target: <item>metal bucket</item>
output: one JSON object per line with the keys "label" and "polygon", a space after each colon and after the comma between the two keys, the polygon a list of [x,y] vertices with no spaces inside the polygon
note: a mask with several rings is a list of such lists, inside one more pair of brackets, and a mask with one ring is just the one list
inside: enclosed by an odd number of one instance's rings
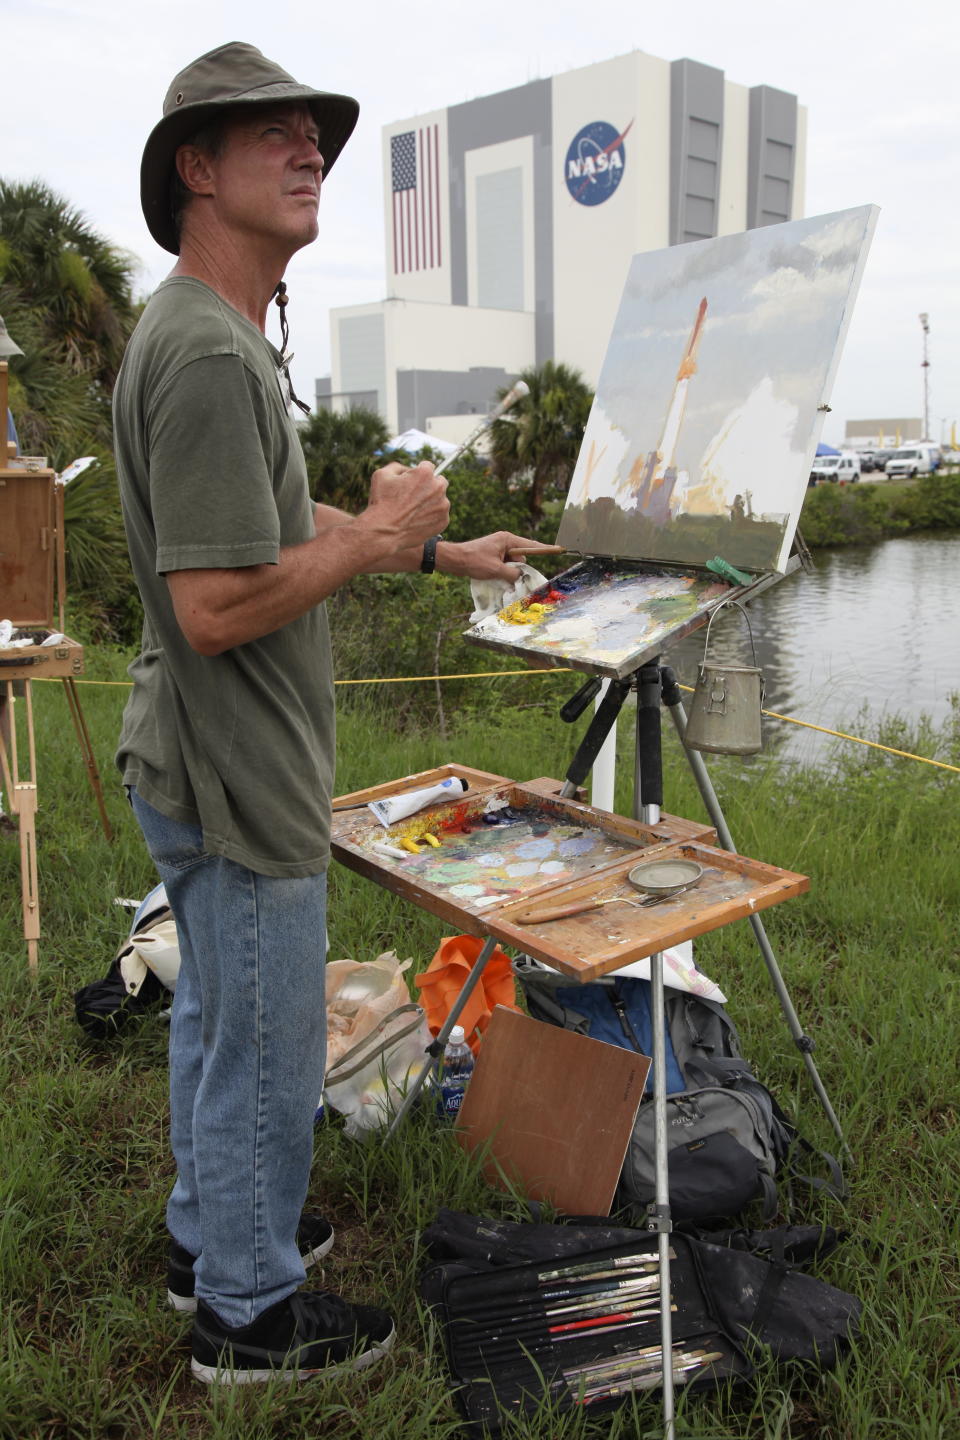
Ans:
{"label": "metal bucket", "polygon": [[[703,661],[700,666],[684,736],[684,744],[689,748],[712,753],[731,754],[752,754],[762,750],[761,713],[764,687],[762,672],[756,664],[756,653],[749,619],[742,605],[731,600],[724,601],[713,611],[708,624]],[[747,623],[754,663],[752,667],[713,662],[708,657],[711,627],[718,613],[727,604],[735,605]]]}

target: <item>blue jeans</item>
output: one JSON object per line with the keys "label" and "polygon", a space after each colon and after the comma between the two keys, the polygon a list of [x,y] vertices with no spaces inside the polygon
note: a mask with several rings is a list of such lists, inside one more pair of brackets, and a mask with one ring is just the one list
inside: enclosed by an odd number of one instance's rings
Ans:
{"label": "blue jeans", "polygon": [[196,1292],[228,1326],[242,1326],[298,1288],[305,1276],[296,1238],[312,1157],[314,1115],[321,1096],[325,1056],[326,875],[295,879],[266,877],[224,857],[204,852],[202,829],[166,818],[133,791],[130,800],[167,894],[177,927],[182,962],[173,1001],[170,1040],[171,1138],[178,1175],[167,1208],[167,1226],[174,1239],[196,1256]]}

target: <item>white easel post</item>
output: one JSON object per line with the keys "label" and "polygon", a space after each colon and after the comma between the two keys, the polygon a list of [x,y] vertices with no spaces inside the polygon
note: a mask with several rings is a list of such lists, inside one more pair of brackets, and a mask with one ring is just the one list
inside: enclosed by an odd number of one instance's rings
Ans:
{"label": "white easel post", "polygon": [[[614,812],[617,739],[616,718],[595,759],[591,773],[591,805],[610,812]],[[602,704],[610,685],[610,680],[602,680],[600,692],[595,701],[595,714]]]}

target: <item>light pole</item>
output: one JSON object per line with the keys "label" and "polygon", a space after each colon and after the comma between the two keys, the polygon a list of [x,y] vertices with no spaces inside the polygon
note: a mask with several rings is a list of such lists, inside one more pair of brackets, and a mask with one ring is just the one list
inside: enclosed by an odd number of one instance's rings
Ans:
{"label": "light pole", "polygon": [[930,437],[929,428],[929,365],[928,352],[929,316],[928,312],[921,312],[919,317],[923,332],[923,358],[922,362],[923,378],[924,410],[924,416],[923,439],[929,441]]}

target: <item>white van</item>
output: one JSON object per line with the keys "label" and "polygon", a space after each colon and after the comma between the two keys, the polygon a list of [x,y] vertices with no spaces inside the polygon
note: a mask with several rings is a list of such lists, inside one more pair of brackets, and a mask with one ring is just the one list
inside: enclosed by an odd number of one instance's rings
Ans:
{"label": "white van", "polygon": [[886,463],[885,472],[888,477],[913,477],[924,474],[930,474],[938,467],[940,455],[939,448],[931,444],[917,442],[898,448]]}
{"label": "white van", "polygon": [[855,452],[843,451],[836,455],[824,455],[816,458],[811,469],[809,482],[811,486],[824,481],[835,483],[850,483],[858,481],[861,475],[861,464],[859,456]]}

